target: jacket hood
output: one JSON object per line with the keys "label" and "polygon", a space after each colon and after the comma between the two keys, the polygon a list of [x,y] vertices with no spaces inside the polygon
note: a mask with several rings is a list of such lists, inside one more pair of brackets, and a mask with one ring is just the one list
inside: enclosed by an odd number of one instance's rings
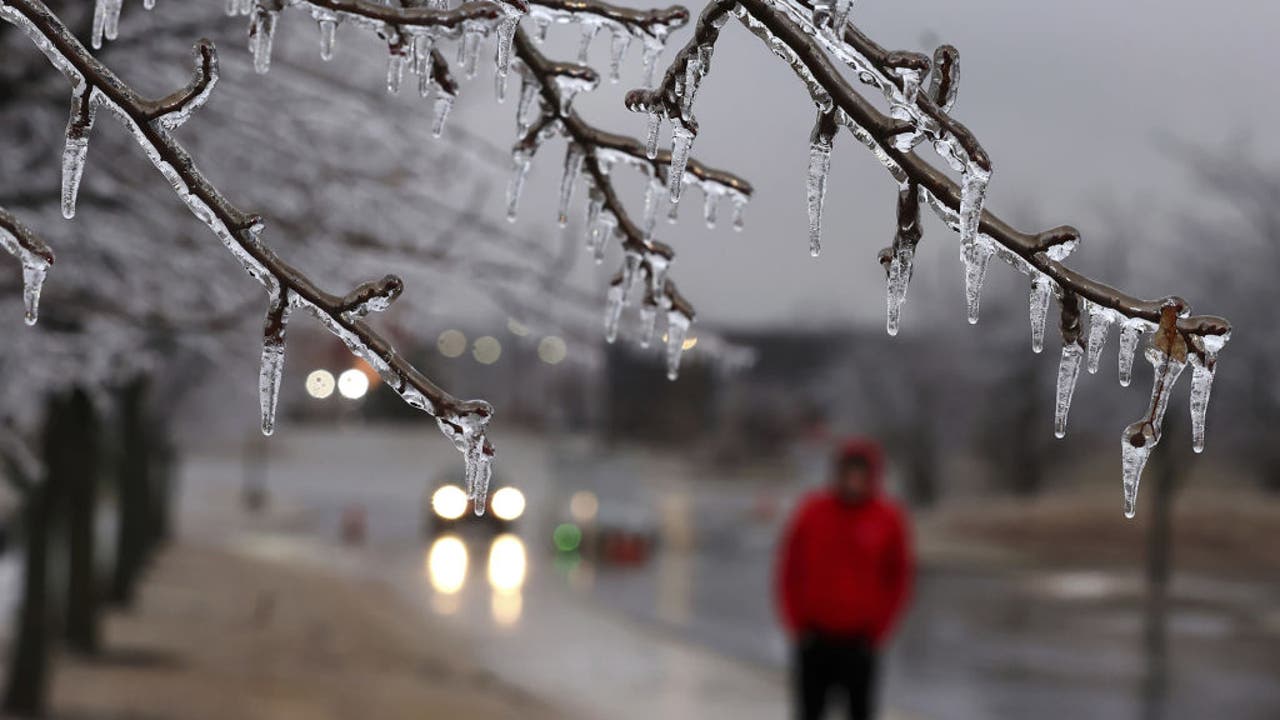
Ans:
{"label": "jacket hood", "polygon": [[883,449],[879,443],[869,438],[856,437],[845,440],[838,448],[835,459],[838,467],[851,460],[860,460],[866,464],[872,492],[877,494],[882,490],[885,460]]}

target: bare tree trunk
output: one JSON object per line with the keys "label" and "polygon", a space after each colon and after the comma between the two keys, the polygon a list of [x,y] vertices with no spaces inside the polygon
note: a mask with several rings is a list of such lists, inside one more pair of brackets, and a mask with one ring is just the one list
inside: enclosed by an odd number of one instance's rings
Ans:
{"label": "bare tree trunk", "polygon": [[66,439],[68,469],[66,495],[68,546],[68,575],[65,638],[71,650],[92,655],[100,650],[100,603],[96,563],[95,534],[99,456],[99,425],[91,400],[83,390],[77,389],[71,396],[68,411],[68,435]]}
{"label": "bare tree trunk", "polygon": [[132,604],[135,584],[146,557],[151,532],[147,527],[151,521],[150,460],[144,410],[147,384],[146,380],[138,379],[131,382],[120,391],[120,449],[116,470],[116,478],[118,485],[118,535],[111,587],[111,600],[115,605],[127,607]]}
{"label": "bare tree trunk", "polygon": [[49,584],[50,535],[66,469],[67,448],[65,438],[68,431],[66,419],[67,402],[62,398],[52,397],[47,401],[47,418],[43,436],[43,456],[46,476],[31,486],[25,496],[22,519],[25,550],[23,594],[16,619],[17,632],[13,643],[3,709],[6,716],[35,717],[43,715],[46,707],[50,667],[50,638],[54,615]]}

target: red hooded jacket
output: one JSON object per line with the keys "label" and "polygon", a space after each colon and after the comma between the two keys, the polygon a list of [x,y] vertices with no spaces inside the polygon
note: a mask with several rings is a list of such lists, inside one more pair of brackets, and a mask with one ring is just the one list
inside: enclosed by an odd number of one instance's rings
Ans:
{"label": "red hooded jacket", "polygon": [[855,504],[840,500],[831,489],[808,494],[794,514],[781,541],[777,581],[777,599],[782,622],[793,637],[808,632],[868,636],[877,646],[885,641],[909,598],[913,569],[908,531],[900,509],[880,493],[884,461],[879,446],[869,441],[853,440],[840,449],[842,458],[861,457],[868,463],[873,496]]}

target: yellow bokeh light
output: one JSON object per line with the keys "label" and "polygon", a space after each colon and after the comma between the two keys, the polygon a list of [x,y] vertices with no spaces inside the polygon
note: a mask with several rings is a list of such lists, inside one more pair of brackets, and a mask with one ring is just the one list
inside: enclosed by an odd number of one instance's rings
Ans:
{"label": "yellow bokeh light", "polygon": [[495,538],[490,549],[488,567],[488,579],[493,589],[498,592],[515,592],[523,586],[527,569],[527,561],[524,543],[518,536],[506,533]]}
{"label": "yellow bokeh light", "polygon": [[334,376],[329,371],[322,369],[318,369],[311,372],[307,377],[305,383],[306,391],[312,398],[319,399],[325,399],[331,396],[335,389],[336,382]]}
{"label": "yellow bokeh light", "polygon": [[455,535],[445,535],[434,541],[428,554],[427,565],[429,579],[433,589],[442,594],[451,595],[460,591],[464,586],[467,572],[468,556],[466,545]]}
{"label": "yellow bokeh light", "polygon": [[438,337],[437,342],[437,347],[439,352],[446,357],[453,358],[459,357],[466,350],[467,344],[467,339],[465,334],[458,330],[454,329],[444,330]]}
{"label": "yellow bokeh light", "polygon": [[552,365],[558,364],[566,358],[567,354],[567,347],[563,339],[557,336],[548,336],[543,338],[539,343],[537,352],[540,359],[545,363]]}
{"label": "yellow bokeh light", "polygon": [[491,336],[483,336],[476,339],[474,343],[472,353],[475,360],[480,363],[487,365],[492,364],[498,360],[501,355],[502,351],[501,343],[495,338]]}

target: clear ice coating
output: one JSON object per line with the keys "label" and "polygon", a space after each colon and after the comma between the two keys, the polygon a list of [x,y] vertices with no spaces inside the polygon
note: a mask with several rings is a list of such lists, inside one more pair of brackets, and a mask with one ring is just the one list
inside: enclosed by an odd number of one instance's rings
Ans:
{"label": "clear ice coating", "polygon": [[75,89],[72,97],[70,118],[67,126],[62,161],[61,190],[60,199],[63,218],[71,219],[75,216],[76,202],[86,160],[90,133],[95,119],[97,102],[96,91],[81,83]]}
{"label": "clear ice coating", "polygon": [[992,242],[984,238],[977,238],[971,242],[962,244],[962,257],[965,273],[965,288],[967,319],[970,324],[978,323],[982,287],[989,262],[994,252]]}
{"label": "clear ice coating", "polygon": [[900,326],[901,311],[905,300],[906,294],[913,271],[914,248],[907,246],[896,248],[891,259],[887,280],[887,309],[886,330],[889,336],[897,336]]}
{"label": "clear ice coating", "polygon": [[1130,383],[1133,363],[1144,325],[1142,321],[1129,319],[1122,324],[1119,341],[1118,369],[1120,386],[1127,387]]}
{"label": "clear ice coating", "polygon": [[586,64],[589,59],[590,46],[600,28],[599,23],[587,22],[581,23],[581,32],[577,56],[579,64]]}
{"label": "clear ice coating", "polygon": [[568,223],[568,208],[571,202],[574,188],[581,173],[585,157],[584,149],[576,143],[570,142],[567,147],[559,196],[559,213],[558,217],[559,223],[562,227]]}
{"label": "clear ice coating", "polygon": [[261,4],[257,4],[254,9],[249,31],[249,48],[253,57],[254,70],[259,74],[265,74],[270,68],[273,40],[276,29],[278,11],[269,9]]}
{"label": "clear ice coating", "polygon": [[1057,438],[1065,437],[1069,411],[1084,355],[1084,349],[1076,342],[1070,342],[1063,345],[1057,377],[1054,433]]}
{"label": "clear ice coating", "polygon": [[682,312],[676,309],[670,309],[667,314],[667,340],[666,355],[667,375],[668,379],[673,381],[678,378],[680,362],[684,350],[684,346],[690,324],[690,318]]}
{"label": "clear ice coating", "polygon": [[681,122],[677,121],[672,124],[672,142],[671,159],[668,171],[668,185],[671,203],[678,204],[684,183],[684,175],[693,139],[693,133]]}
{"label": "clear ice coating", "polygon": [[965,245],[976,243],[988,185],[991,173],[970,162],[965,167],[962,179],[962,189],[959,209],[961,242]]}
{"label": "clear ice coating", "polygon": [[1153,346],[1147,349],[1146,357],[1155,369],[1151,400],[1147,414],[1143,419],[1128,426],[1122,436],[1122,464],[1125,516],[1131,518],[1135,516],[1137,494],[1141,473],[1152,451],[1161,438],[1161,431],[1172,390],[1186,363],[1181,360]]}
{"label": "clear ice coating", "polygon": [[532,153],[521,149],[516,149],[513,153],[513,169],[507,192],[507,220],[514,223],[517,218],[518,207],[523,188],[532,163]]}
{"label": "clear ice coating", "polygon": [[1089,331],[1087,347],[1087,367],[1090,374],[1096,374],[1099,368],[1103,350],[1106,344],[1110,327],[1114,319],[1113,315],[1109,310],[1090,303],[1089,308]]}
{"label": "clear ice coating", "polygon": [[663,40],[646,37],[644,41],[642,60],[645,78],[644,87],[653,88],[656,83],[656,76],[658,65],[658,60],[664,49],[665,45]]}
{"label": "clear ice coating", "polygon": [[262,428],[263,435],[271,435],[274,431],[279,392],[284,366],[287,322],[289,318],[290,304],[286,292],[272,299],[268,309],[264,326],[263,346],[260,369],[259,386]]}
{"label": "clear ice coating", "polygon": [[1043,349],[1047,316],[1052,293],[1052,281],[1047,277],[1037,272],[1033,277],[1029,304],[1032,335],[1032,348],[1034,353],[1040,353]]}
{"label": "clear ice coating", "polygon": [[1190,409],[1192,425],[1193,450],[1197,453],[1204,452],[1206,415],[1212,384],[1216,371],[1217,355],[1230,336],[1218,336],[1206,335],[1201,338],[1205,350],[1203,359],[1198,353],[1190,353],[1193,374],[1190,398]]}
{"label": "clear ice coating", "polygon": [[809,251],[811,256],[818,257],[821,251],[821,219],[826,191],[832,151],[832,137],[815,131],[810,145],[807,181],[807,193],[809,233]]}

